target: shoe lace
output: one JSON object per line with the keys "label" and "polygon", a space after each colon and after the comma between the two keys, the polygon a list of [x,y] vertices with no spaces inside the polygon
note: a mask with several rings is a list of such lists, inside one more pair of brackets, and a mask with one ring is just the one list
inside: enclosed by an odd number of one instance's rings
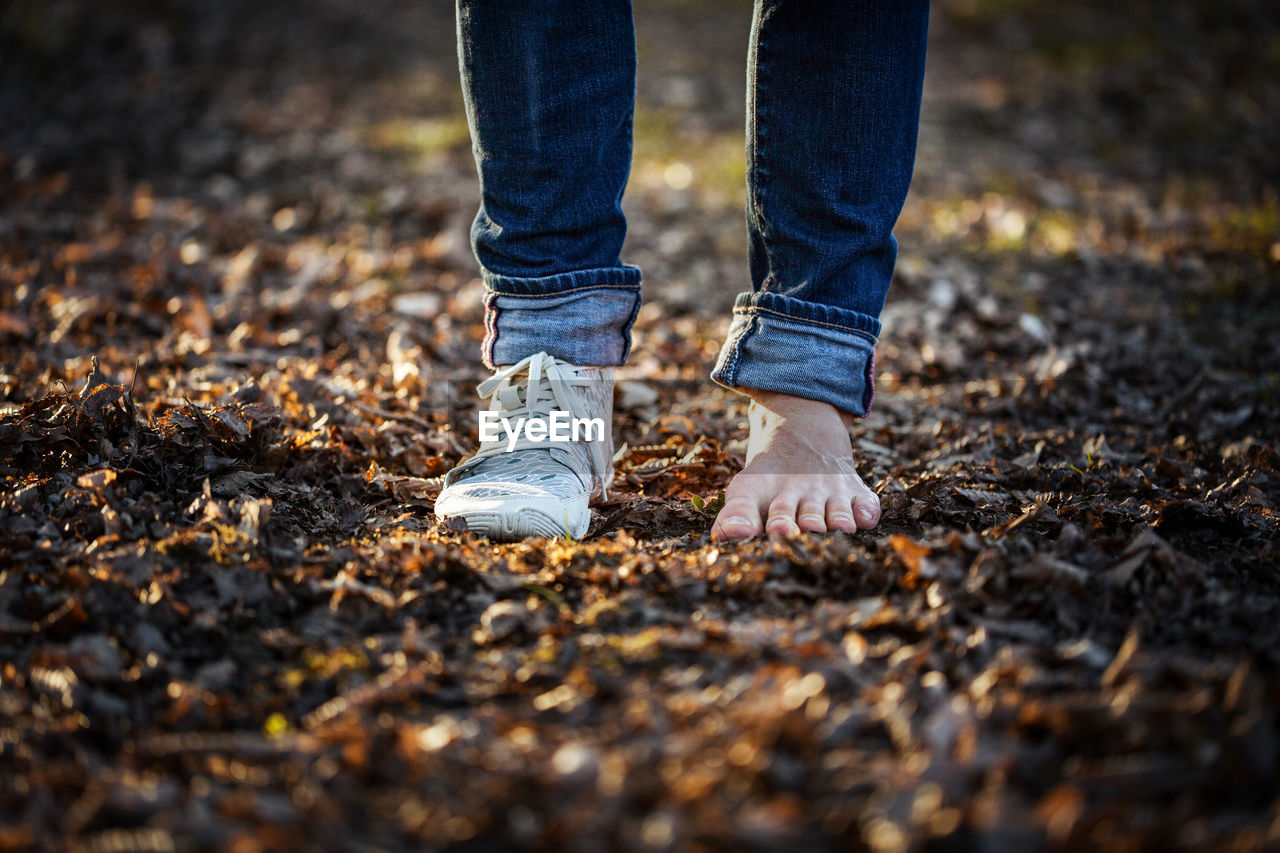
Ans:
{"label": "shoe lace", "polygon": [[[588,419],[591,415],[581,393],[574,387],[585,387],[596,381],[574,366],[540,351],[512,365],[497,369],[494,374],[477,386],[477,395],[487,400],[487,409],[514,423],[522,417],[528,422],[535,419],[549,419],[553,411],[566,411],[573,419]],[[473,466],[484,460],[504,453],[527,449],[549,450],[547,442],[528,439],[526,428],[512,445],[505,435],[494,441],[482,441],[478,453],[451,474]],[[586,441],[588,459],[592,472],[601,484],[602,497],[607,497],[608,475],[611,463],[605,441]]]}

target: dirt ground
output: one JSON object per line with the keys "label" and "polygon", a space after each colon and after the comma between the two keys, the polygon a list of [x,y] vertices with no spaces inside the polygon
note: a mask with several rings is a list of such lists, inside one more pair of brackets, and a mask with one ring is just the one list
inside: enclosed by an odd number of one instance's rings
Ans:
{"label": "dirt ground", "polygon": [[724,0],[637,0],[641,72],[626,259],[645,268],[646,298],[619,404],[620,478],[585,539],[493,545],[434,523],[435,479],[471,449],[483,295],[466,240],[476,196],[447,1],[409,0],[9,0],[0,22],[0,850],[539,849],[586,850],[1255,850],[1280,846],[1280,466],[1276,442],[1280,412],[1280,7],[1267,2],[947,0],[935,4],[917,176],[897,232],[903,249],[878,354],[876,408],[854,435],[859,465],[882,497],[886,519],[877,531],[714,546],[707,538],[718,492],[743,459],[744,406],[705,380],[746,276],[741,116],[749,3]]}

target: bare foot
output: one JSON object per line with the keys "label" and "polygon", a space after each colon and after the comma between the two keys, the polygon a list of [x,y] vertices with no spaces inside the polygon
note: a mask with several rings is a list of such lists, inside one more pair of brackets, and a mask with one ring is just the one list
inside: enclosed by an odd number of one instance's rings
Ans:
{"label": "bare foot", "polygon": [[747,538],[765,533],[784,536],[801,531],[823,532],[837,530],[852,533],[859,529],[871,529],[878,523],[881,513],[878,497],[862,482],[854,467],[848,428],[853,419],[828,404],[781,394],[752,391],[749,409],[750,433],[745,468],[732,478],[726,492],[726,501],[713,526],[712,539],[721,540]]}

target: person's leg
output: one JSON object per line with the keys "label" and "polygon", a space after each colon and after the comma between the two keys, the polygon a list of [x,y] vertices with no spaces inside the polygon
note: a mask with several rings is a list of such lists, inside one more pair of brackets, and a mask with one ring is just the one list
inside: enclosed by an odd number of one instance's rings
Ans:
{"label": "person's leg", "polygon": [[615,366],[623,364],[629,349],[629,331],[639,305],[640,270],[620,263],[620,255],[626,227],[620,205],[630,168],[635,89],[636,55],[630,0],[456,0],[460,70],[481,190],[481,206],[472,229],[472,242],[488,293],[484,358],[489,367],[513,363],[540,351],[578,365]]}
{"label": "person's leg", "polygon": [[[481,206],[472,229],[473,246],[487,290],[484,362],[496,372],[478,388],[491,423],[515,423],[514,434],[494,436],[481,422],[480,451],[451,471],[434,506],[439,519],[497,539],[586,534],[591,494],[605,494],[611,480],[613,367],[624,363],[630,346],[629,332],[639,307],[640,272],[619,260],[626,226],[619,203],[629,174],[635,89],[635,41],[629,0],[457,0],[458,47],[464,94],[480,182]],[[574,418],[573,440],[556,441],[552,429],[562,414]],[[595,423],[578,440],[577,422]]]}
{"label": "person's leg", "polygon": [[913,168],[923,76],[928,13],[928,0],[756,0],[749,64],[748,143],[748,217],[753,292],[738,295],[730,333],[711,377],[718,382],[752,396],[748,465],[731,483],[713,533],[724,538],[807,530],[870,528],[879,520],[879,502],[854,471],[847,427],[853,418],[865,416],[871,403],[875,343],[880,330],[879,316],[891,281],[897,246],[892,230],[906,196]]}

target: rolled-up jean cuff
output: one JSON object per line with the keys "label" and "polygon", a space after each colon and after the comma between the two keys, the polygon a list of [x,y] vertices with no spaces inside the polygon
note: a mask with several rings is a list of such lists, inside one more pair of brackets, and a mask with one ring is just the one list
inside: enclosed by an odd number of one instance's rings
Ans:
{"label": "rolled-up jean cuff", "polygon": [[577,271],[539,278],[519,278],[483,273],[486,290],[486,335],[483,346],[484,363],[490,367],[514,363],[539,351],[581,366],[621,366],[630,352],[630,331],[640,306],[640,269],[623,266]]}
{"label": "rolled-up jean cuff", "polygon": [[803,301],[774,293],[741,293],[735,302],[734,318],[711,378],[720,385],[737,390],[750,389],[780,393],[829,403],[838,409],[863,418],[869,413],[874,395],[873,373],[875,345],[881,327],[878,320],[866,314]]}

